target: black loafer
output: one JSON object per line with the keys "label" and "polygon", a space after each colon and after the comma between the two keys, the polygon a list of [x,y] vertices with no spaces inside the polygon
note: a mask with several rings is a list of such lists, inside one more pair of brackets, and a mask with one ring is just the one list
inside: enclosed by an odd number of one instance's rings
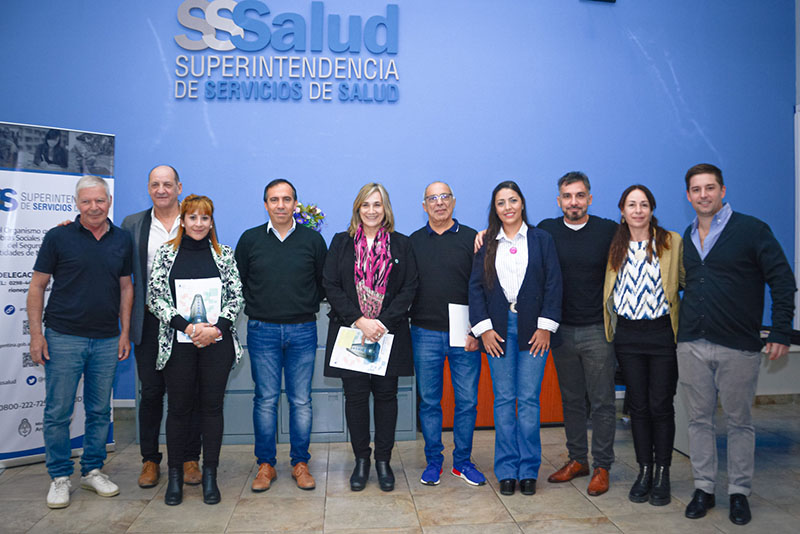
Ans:
{"label": "black loafer", "polygon": [[522,494],[527,495],[534,495],[536,492],[536,479],[529,478],[531,479],[522,479],[520,482],[520,490]]}
{"label": "black loafer", "polygon": [[499,481],[500,487],[500,493],[503,495],[513,495],[515,491],[516,483],[516,479],[504,479]]}
{"label": "black loafer", "polygon": [[392,470],[389,461],[376,460],[375,465],[378,476],[379,486],[382,491],[387,492],[393,491],[395,483],[395,478]]}
{"label": "black loafer", "polygon": [[751,512],[749,506],[747,497],[742,494],[730,494],[730,508],[729,517],[730,521],[737,525],[745,525],[751,521]]}
{"label": "black loafer", "polygon": [[351,491],[362,491],[366,486],[370,471],[370,458],[356,458],[356,461],[354,469],[350,478],[350,485]]}
{"label": "black loafer", "polygon": [[686,509],[685,516],[690,519],[698,519],[704,517],[707,513],[707,511],[715,506],[715,496],[696,488],[692,499]]}

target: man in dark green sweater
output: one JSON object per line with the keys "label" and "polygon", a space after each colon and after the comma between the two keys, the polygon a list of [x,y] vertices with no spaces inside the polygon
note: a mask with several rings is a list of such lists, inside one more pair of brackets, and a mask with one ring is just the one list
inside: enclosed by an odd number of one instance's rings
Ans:
{"label": "man in dark green sweater", "polygon": [[772,360],[788,354],[794,307],[795,279],[782,249],[767,224],[753,217],[732,211],[730,204],[722,204],[726,192],[720,168],[709,164],[700,164],[690,168],[685,177],[688,197],[698,216],[684,233],[685,288],[680,313],[677,349],[680,381],[685,393],[689,417],[689,446],[695,484],[695,493],[685,512],[686,517],[693,519],[703,517],[715,504],[715,482],[717,462],[714,414],[719,398],[727,418],[728,491],[730,498],[729,518],[734,524],[743,525],[752,519],[748,501],[754,468],[755,437],[751,414],[761,360],[762,344],[759,333],[763,312],[765,282],[770,288],[772,303],[772,326],[764,350]]}
{"label": "man in dark green sweater", "polygon": [[247,341],[255,392],[253,415],[255,438],[255,448],[259,469],[251,487],[254,492],[266,491],[275,479],[277,412],[283,374],[290,410],[290,453],[293,477],[300,489],[314,490],[315,482],[308,469],[310,436],[312,424],[311,387],[317,342],[316,317],[323,294],[321,283],[323,267],[327,250],[324,240],[319,233],[295,222],[293,215],[297,202],[296,190],[290,182],[278,178],[267,185],[263,195],[270,222],[245,231],[237,244],[235,256],[241,277],[248,319]]}

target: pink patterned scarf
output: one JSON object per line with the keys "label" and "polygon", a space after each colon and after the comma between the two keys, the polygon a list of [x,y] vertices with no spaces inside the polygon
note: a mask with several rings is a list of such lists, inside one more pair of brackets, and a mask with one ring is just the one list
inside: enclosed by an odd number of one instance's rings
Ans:
{"label": "pink patterned scarf", "polygon": [[383,226],[378,230],[371,248],[360,224],[354,237],[355,256],[354,277],[360,308],[365,317],[375,319],[380,314],[387,287],[389,274],[392,268],[392,258],[390,250],[390,234]]}

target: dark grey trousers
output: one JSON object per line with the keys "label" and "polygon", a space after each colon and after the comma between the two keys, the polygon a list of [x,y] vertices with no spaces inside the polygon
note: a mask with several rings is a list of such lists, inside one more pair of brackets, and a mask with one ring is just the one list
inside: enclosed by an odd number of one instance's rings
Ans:
{"label": "dark grey trousers", "polygon": [[[613,344],[606,341],[603,323],[584,326],[560,325],[559,330],[564,341],[561,346],[553,350],[554,359],[562,400],[567,448],[570,459],[588,465],[587,417],[591,416],[592,428],[592,466],[608,469],[614,461],[615,415],[614,397],[615,393],[614,379],[616,362]],[[591,413],[587,414],[587,398]]]}

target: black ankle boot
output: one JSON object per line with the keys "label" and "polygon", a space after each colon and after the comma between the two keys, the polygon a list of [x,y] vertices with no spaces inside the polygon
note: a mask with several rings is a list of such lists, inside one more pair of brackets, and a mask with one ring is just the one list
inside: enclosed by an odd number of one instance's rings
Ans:
{"label": "black ankle boot", "polygon": [[183,468],[182,466],[178,468],[172,468],[171,466],[168,470],[168,484],[165,492],[164,501],[166,505],[179,505],[182,501],[183,477]]}
{"label": "black ankle boot", "polygon": [[370,469],[370,458],[356,458],[356,461],[354,469],[350,478],[350,483],[351,491],[360,491],[365,489],[367,481],[369,477]]}
{"label": "black ankle boot", "polygon": [[653,464],[640,464],[640,472],[634,484],[629,491],[629,501],[636,503],[643,503],[647,501],[651,491],[652,484],[653,468]]}
{"label": "black ankle boot", "polygon": [[650,504],[654,506],[663,506],[669,504],[671,500],[671,494],[669,470],[669,466],[660,465],[656,465],[655,470],[652,488],[649,499]]}
{"label": "black ankle boot", "polygon": [[213,467],[203,466],[202,473],[202,482],[203,500],[205,504],[213,505],[219,503],[221,500],[221,495],[217,483],[217,468]]}
{"label": "black ankle boot", "polygon": [[387,492],[393,491],[395,483],[395,478],[392,470],[389,461],[376,460],[375,466],[378,477],[379,485],[381,490]]}

